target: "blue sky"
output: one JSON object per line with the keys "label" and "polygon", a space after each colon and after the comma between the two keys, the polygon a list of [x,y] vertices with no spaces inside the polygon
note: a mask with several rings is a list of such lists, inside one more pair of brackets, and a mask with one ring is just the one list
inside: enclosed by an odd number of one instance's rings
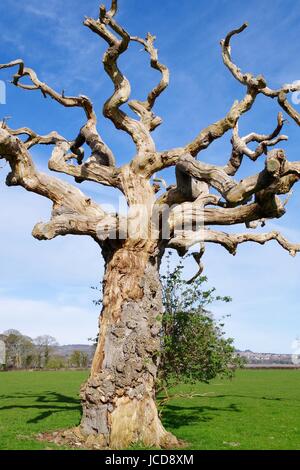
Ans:
{"label": "blue sky", "polygon": [[[156,110],[165,122],[155,133],[158,149],[164,149],[185,144],[203,127],[224,115],[234,100],[242,96],[244,89],[231,76],[222,63],[219,42],[228,31],[248,20],[249,28],[233,42],[233,58],[245,70],[264,74],[273,88],[300,78],[299,40],[300,2],[288,0],[267,1],[215,0],[208,1],[196,0],[120,0],[120,13],[118,18],[133,35],[143,36],[149,31],[156,35],[161,60],[171,68],[171,84],[157,104]],[[87,338],[95,335],[98,312],[91,302],[96,293],[89,288],[98,283],[103,272],[103,265],[97,244],[85,237],[67,237],[40,243],[31,237],[31,230],[37,221],[49,219],[50,202],[18,188],[7,188],[4,184],[7,168],[0,168],[1,229],[0,234],[0,329],[16,328],[31,336],[47,333],[53,335],[62,343],[86,342]],[[131,158],[135,149],[126,134],[115,131],[111,123],[101,118],[102,104],[111,93],[112,86],[102,69],[101,58],[106,45],[81,24],[85,15],[97,16],[99,0],[28,0],[24,2],[2,0],[0,6],[1,28],[1,63],[21,57],[38,72],[39,77],[58,90],[64,89],[67,94],[88,94],[98,110],[100,132],[113,150],[119,165]],[[299,288],[300,256],[292,258],[274,242],[264,247],[251,244],[241,246],[234,258],[221,247],[208,246],[205,257],[206,275],[221,295],[230,295],[234,301],[228,305],[215,305],[213,309],[217,315],[232,314],[226,322],[227,334],[234,337],[237,348],[269,352],[292,352],[291,344],[300,333],[300,309]],[[55,129],[72,139],[83,122],[82,111],[74,109],[64,109],[50,99],[46,100],[38,93],[24,91],[7,86],[7,104],[0,106],[1,117],[12,116],[10,127],[28,126],[42,134]],[[121,68],[132,82],[133,96],[141,99],[158,79],[157,74],[149,68],[148,58],[139,45],[133,45],[120,62]],[[239,121],[241,134],[251,131],[265,132],[273,130],[278,110],[276,103],[260,96],[253,109]],[[288,206],[288,212],[282,219],[267,223],[266,229],[280,228],[291,241],[300,241],[300,189],[296,188]],[[219,164],[225,163],[230,151],[230,133],[201,154],[202,159]],[[290,160],[299,160],[300,131],[290,119],[284,131],[290,138],[284,145]],[[85,182],[80,188],[101,203],[114,203],[117,194],[112,190]],[[36,148],[33,152],[36,163],[44,171],[51,148]],[[240,177],[260,171],[264,160],[255,163],[246,161]],[[195,268],[189,260],[186,265],[187,276],[193,272]],[[7,80],[11,74],[2,70],[0,79]],[[164,176],[171,183],[173,173],[169,171]]]}

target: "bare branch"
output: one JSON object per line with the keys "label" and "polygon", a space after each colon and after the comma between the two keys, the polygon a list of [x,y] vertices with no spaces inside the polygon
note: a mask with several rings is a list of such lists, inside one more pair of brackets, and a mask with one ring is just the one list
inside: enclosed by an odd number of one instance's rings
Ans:
{"label": "bare branch", "polygon": [[[247,135],[242,138],[245,143],[247,144],[251,142],[256,142],[261,143],[271,141],[277,137],[280,133],[282,129],[285,122],[285,121],[281,112],[279,112],[277,116],[277,125],[273,132],[269,134],[262,134],[254,133],[254,132]],[[285,137],[287,136],[283,136],[281,137]],[[281,139],[284,140],[286,139]]]}
{"label": "bare branch", "polygon": [[53,171],[66,174],[75,177],[76,181],[79,182],[86,180],[97,182],[104,185],[118,188],[122,190],[121,182],[119,176],[119,172],[116,168],[99,164],[96,157],[89,158],[84,164],[74,165],[67,162],[75,158],[78,162],[78,157],[72,153],[70,155],[68,152],[73,149],[72,143],[68,142],[65,140],[58,140],[49,161],[49,169]]}
{"label": "bare branch", "polygon": [[[228,175],[233,176],[238,170],[243,160],[244,155],[248,156],[252,161],[256,161],[258,157],[267,152],[267,148],[276,144],[281,141],[288,140],[288,137],[284,135],[278,135],[283,127],[284,121],[281,113],[278,113],[277,126],[271,134],[267,135],[252,133],[242,137],[239,136],[238,131],[238,122],[234,128],[231,141],[233,147],[230,159],[227,165],[225,165],[224,170]],[[246,145],[251,142],[258,142],[259,144],[254,151],[252,150]]]}
{"label": "bare branch", "polygon": [[[109,16],[113,17],[117,14],[118,8],[118,1],[116,0],[112,0],[111,2],[111,6],[110,10],[106,13],[108,17]],[[105,8],[104,8],[102,4],[100,7],[100,17],[101,15],[101,14]]]}
{"label": "bare branch", "polygon": [[[207,207],[205,208],[203,216],[204,218],[204,225],[208,226],[211,225],[221,225],[223,226],[228,225],[245,224],[249,222],[260,220],[263,218],[267,218],[270,215],[257,203],[250,203],[252,204],[242,205],[237,207],[231,208],[213,207],[215,208]],[[272,216],[280,218],[284,212],[279,212],[275,215],[272,211]]]}
{"label": "bare branch", "polygon": [[236,79],[248,87],[245,97],[240,102],[235,102],[230,110],[224,118],[209,126],[200,132],[198,136],[189,144],[185,146],[185,151],[195,157],[200,151],[206,148],[216,139],[221,137],[230,129],[234,128],[242,114],[250,110],[257,96],[266,85],[265,79],[260,75],[256,77],[250,74],[243,74],[231,60],[230,49],[230,41],[231,37],[242,32],[247,27],[246,23],[239,28],[230,32],[223,41],[221,41],[223,57],[224,62]]}
{"label": "bare branch", "polygon": [[266,83],[265,79],[261,74],[256,77],[249,73],[244,73],[236,66],[232,60],[231,56],[231,52],[230,41],[233,36],[241,33],[247,28],[248,24],[244,23],[241,27],[232,31],[228,33],[225,39],[221,41],[222,53],[223,61],[226,66],[230,71],[235,78],[241,83],[249,87],[253,87],[258,90],[266,87]]}
{"label": "bare branch", "polygon": [[[13,67],[18,66],[19,68],[17,73],[13,77],[12,83],[16,86],[23,89],[28,90],[40,90],[45,98],[46,97],[49,96],[56,101],[66,107],[79,107],[83,108],[88,119],[97,120],[93,108],[93,106],[89,98],[85,96],[73,97],[66,97],[63,93],[61,94],[58,93],[46,84],[42,82],[38,79],[37,75],[33,69],[25,67],[24,63],[22,59],[19,59],[6,64],[0,64],[0,69],[4,69]],[[31,80],[34,85],[27,85],[20,83],[21,79],[28,76]]]}
{"label": "bare branch", "polygon": [[[8,176],[6,182],[8,186],[22,186],[28,191],[33,192],[49,199],[53,202],[52,218],[48,225],[39,224],[34,231],[34,235],[41,239],[51,238],[49,234],[51,232],[54,236],[72,233],[76,230],[89,235],[91,234],[91,227],[105,219],[106,221],[108,216],[100,206],[87,197],[77,188],[65,182],[37,170],[34,164],[26,146],[21,140],[16,137],[11,135],[6,129],[0,128],[0,158],[5,159],[9,164],[11,168],[11,172]],[[89,225],[86,225],[86,232],[83,231],[84,225],[82,220],[89,220]],[[63,145],[60,141],[57,145]],[[94,232],[94,238],[98,234]],[[76,220],[78,220],[78,225],[76,226]]]}
{"label": "bare branch", "polygon": [[58,236],[62,236],[71,234],[74,235],[88,235],[100,242],[104,241],[104,237],[99,237],[99,233],[106,233],[107,238],[109,235],[110,227],[115,230],[117,219],[110,214],[103,214],[102,216],[91,218],[87,215],[73,214],[66,214],[55,216],[47,223],[39,223],[34,226],[32,233],[33,237],[39,240],[50,240],[55,238]]}
{"label": "bare branch", "polygon": [[[178,189],[186,194],[187,191],[193,191],[185,186],[192,185],[195,179],[206,183],[218,190],[218,192],[224,196],[233,188],[237,185],[232,178],[225,173],[222,167],[217,166],[210,164],[196,161],[189,153],[180,158],[176,166],[177,172],[177,185]],[[186,175],[193,178],[190,179],[183,179],[179,178],[179,175]]]}
{"label": "bare branch", "polygon": [[256,98],[258,91],[254,88],[248,88],[247,92],[242,100],[234,102],[231,108],[225,117],[203,129],[193,141],[184,147],[175,148],[162,152],[158,152],[152,160],[151,166],[148,169],[148,174],[152,175],[154,173],[168,167],[176,165],[178,161],[184,154],[188,153],[194,157],[196,157],[200,151],[205,149],[215,140],[221,137],[229,130],[235,127],[237,122],[241,116],[243,114],[250,110]]}
{"label": "bare branch", "polygon": [[[236,208],[226,207],[206,207],[211,204],[218,206],[221,202],[215,195],[207,194],[202,194],[192,203],[185,202],[171,210],[169,220],[170,232],[176,234],[171,242],[172,246],[177,245],[178,250],[184,254],[187,243],[187,250],[190,246],[190,241],[195,238],[196,242],[215,241],[202,235],[200,230],[192,230],[188,227],[198,227],[202,222],[203,227],[210,225],[230,225],[244,223],[247,227],[256,228],[259,224],[264,225],[267,218],[278,218],[285,214],[285,204],[278,198],[278,194],[289,194],[292,187],[300,178],[300,162],[288,162],[282,150],[277,149],[270,152],[266,160],[265,169],[260,173],[245,179],[226,190],[233,181],[226,173],[222,173],[222,168],[196,161],[190,156],[184,156],[182,169],[189,167],[188,173],[195,177],[199,170],[198,176],[219,191],[230,204],[237,204]],[[222,233],[221,241],[227,246],[232,248],[234,239],[230,239]],[[237,238],[238,242],[263,240],[263,238],[251,237]],[[255,203],[241,206],[251,194],[255,194]],[[212,236],[212,231],[204,232]],[[220,240],[220,237],[215,239]]]}
{"label": "bare branch", "polygon": [[[32,130],[26,127],[15,130],[9,128],[6,123],[1,126],[12,136],[27,135],[28,139],[23,143],[27,150],[36,145],[55,145],[49,164],[49,169],[75,177],[77,182],[81,182],[86,180],[96,182],[108,186],[112,186],[121,189],[121,184],[119,178],[119,172],[115,167],[107,165],[103,155],[109,155],[109,150],[101,153],[102,144],[98,141],[97,136],[91,130],[90,120],[83,128],[75,141],[69,142],[63,137],[54,131],[42,137]],[[84,152],[79,146],[86,141],[93,150],[91,157],[83,164]],[[76,160],[78,164],[75,165],[68,163],[71,160]]]}
{"label": "bare branch", "polygon": [[3,123],[2,128],[8,131],[10,135],[15,136],[25,135],[29,138],[24,142],[24,146],[29,150],[32,147],[36,145],[48,145],[55,144],[59,141],[64,141],[64,138],[54,131],[46,135],[42,136],[39,135],[31,129],[26,127],[20,128],[15,130],[8,127],[7,124]]}
{"label": "bare branch", "polygon": [[[245,178],[238,183],[233,180],[222,167],[217,166],[197,161],[190,155],[186,155],[180,158],[176,166],[180,174],[185,174],[192,177],[190,184],[193,184],[193,177],[208,184],[217,190],[225,199],[231,205],[236,205],[241,204],[248,200],[254,194],[256,194],[267,188],[272,187],[272,192],[276,194],[275,189],[281,178],[290,173],[294,173],[298,174],[298,168],[296,162],[291,163],[287,162],[283,150],[277,149],[268,154],[265,164],[265,168],[258,174]],[[177,177],[177,185],[179,190],[182,189],[178,186],[181,182]]]}
{"label": "bare branch", "polygon": [[300,84],[285,84],[279,89],[275,90],[268,87],[265,78],[261,75],[255,77],[249,73],[243,73],[232,61],[230,49],[230,41],[232,36],[241,32],[247,27],[247,22],[239,28],[233,31],[228,34],[225,39],[221,41],[223,61],[232,74],[239,82],[248,87],[255,87],[258,91],[266,96],[273,98],[277,98],[278,103],[297,124],[300,125],[300,115],[287,100],[287,94],[293,92],[300,90]]}
{"label": "bare branch", "polygon": [[181,253],[185,252],[192,246],[198,243],[208,242],[222,245],[229,253],[235,255],[238,245],[247,242],[254,242],[262,245],[271,240],[276,240],[280,246],[289,252],[294,257],[300,250],[300,244],[292,243],[290,242],[277,231],[273,231],[268,233],[263,233],[255,234],[251,233],[237,234],[230,234],[223,232],[211,230],[204,230],[201,232],[193,232],[185,233],[183,237],[174,238],[170,241],[168,246],[176,249]]}
{"label": "bare branch", "polygon": [[96,127],[96,123],[92,120],[88,120],[88,122],[81,129],[79,134],[76,139],[73,143],[71,148],[73,152],[79,149],[84,142],[89,146],[92,152],[89,161],[93,160],[97,164],[111,167],[115,167],[115,159],[113,154],[111,150],[103,141],[98,132]]}
{"label": "bare branch", "polygon": [[[288,101],[287,98],[287,92],[286,94],[283,90],[278,93],[278,102],[280,105],[289,116],[299,125],[300,125],[300,115],[292,106]],[[300,87],[299,85],[296,91],[300,91]]]}
{"label": "bare branch", "polygon": [[202,262],[202,258],[205,252],[205,245],[204,243],[200,243],[200,248],[199,252],[193,252],[192,255],[198,266],[198,270],[194,276],[186,282],[188,283],[186,284],[192,284],[202,273],[204,269],[204,265]]}
{"label": "bare branch", "polygon": [[[21,59],[9,63],[0,65],[0,69],[8,68],[16,66],[20,66],[18,72],[14,75],[12,83],[16,86],[28,90],[40,90],[45,98],[49,96],[56,101],[66,107],[80,107],[84,109],[87,119],[86,125],[82,127],[80,132],[81,140],[80,146],[86,142],[90,147],[92,151],[92,156],[96,158],[98,164],[110,166],[114,166],[115,160],[112,152],[103,141],[96,128],[97,118],[92,103],[89,98],[85,96],[73,97],[66,97],[64,93],[60,94],[39,80],[34,70],[25,67],[24,63]],[[49,144],[54,143],[51,136],[45,138],[43,142],[39,139],[35,139],[34,133],[26,128],[16,131],[14,135],[27,134],[29,138],[28,140],[29,148],[33,145],[41,143],[48,144],[47,140],[49,140]],[[25,85],[19,82],[25,76],[29,76],[34,85]],[[75,144],[73,151],[79,150]]]}
{"label": "bare branch", "polygon": [[152,131],[162,123],[162,119],[158,117],[151,111],[154,106],[156,100],[169,85],[169,69],[164,65],[159,62],[157,49],[155,49],[154,44],[156,37],[148,33],[145,40],[135,36],[130,37],[131,41],[135,41],[143,45],[145,49],[145,51],[149,53],[151,60],[151,67],[159,71],[162,75],[161,81],[159,83],[148,95],[147,99],[144,101],[133,100],[128,103],[132,110],[136,112],[141,118],[141,120],[148,129]]}
{"label": "bare branch", "polygon": [[[185,153],[189,153],[194,157],[202,150],[206,148],[215,140],[223,136],[229,129],[233,129],[236,125],[241,115],[250,110],[258,94],[262,93],[267,96],[273,98],[277,98],[280,105],[295,121],[298,124],[300,124],[300,115],[287,100],[287,94],[293,92],[300,90],[300,84],[288,84],[277,90],[273,90],[267,86],[265,78],[261,75],[255,76],[250,73],[243,73],[231,59],[230,41],[233,36],[241,33],[248,26],[245,22],[241,27],[230,32],[225,39],[221,41],[223,61],[234,77],[241,83],[247,87],[247,91],[245,97],[239,102],[235,102],[231,109],[226,116],[215,123],[202,130],[194,140],[181,149],[173,149],[164,152],[158,156],[154,172],[169,166],[175,165],[180,157]],[[269,141],[270,146],[279,140],[270,143],[274,138],[264,139]],[[259,154],[262,149],[263,145],[257,149]],[[228,171],[235,171],[233,167]],[[237,165],[240,160],[237,159]]]}
{"label": "bare branch", "polygon": [[[127,50],[130,40],[130,36],[113,18],[112,13],[107,13],[103,5],[100,10],[100,16],[98,21],[91,18],[86,18],[84,24],[90,29],[101,37],[108,43],[109,47],[103,58],[104,69],[113,82],[115,89],[114,94],[105,102],[103,111],[104,116],[111,120],[117,129],[121,129],[128,133],[132,138],[136,146],[139,154],[141,153],[155,150],[155,146],[149,131],[144,124],[128,116],[125,112],[120,109],[121,105],[127,103],[130,96],[131,90],[130,83],[122,73],[118,67],[117,62],[120,56]],[[121,38],[120,41],[107,27],[111,27]],[[116,13],[117,2],[114,2],[113,13]]]}
{"label": "bare branch", "polygon": [[192,156],[196,156],[201,150],[205,149],[215,140],[223,136],[228,130],[233,128],[236,124],[241,115],[250,110],[254,102],[258,92],[255,88],[248,88],[247,92],[244,98],[240,101],[236,101],[226,116],[215,123],[202,130],[195,140],[188,144],[185,148]]}

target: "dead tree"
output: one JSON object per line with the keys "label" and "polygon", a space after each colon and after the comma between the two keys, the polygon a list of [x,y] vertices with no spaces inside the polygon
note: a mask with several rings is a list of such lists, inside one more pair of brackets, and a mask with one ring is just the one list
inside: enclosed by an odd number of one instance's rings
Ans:
{"label": "dead tree", "polygon": [[[239,244],[247,242],[265,243],[274,239],[293,256],[300,248],[300,244],[289,243],[279,232],[255,233],[254,229],[269,219],[282,217],[286,209],[278,195],[288,194],[300,177],[300,161],[288,161],[282,149],[269,149],[287,138],[281,132],[285,120],[280,112],[275,130],[266,136],[253,132],[241,138],[238,131],[238,122],[242,115],[250,110],[259,94],[277,100],[280,107],[299,125],[300,116],[288,100],[288,94],[300,89],[299,85],[286,85],[276,90],[269,87],[264,77],[242,72],[231,58],[230,40],[246,28],[246,24],[228,34],[221,44],[224,64],[245,89],[244,98],[235,102],[224,117],[200,131],[193,141],[180,148],[158,151],[151,133],[163,122],[153,110],[156,101],[169,84],[169,69],[160,62],[154,45],[155,37],[149,34],[143,39],[130,35],[116,20],[117,0],[113,0],[109,11],[101,5],[98,19],[87,18],[83,24],[109,45],[103,57],[104,68],[114,85],[114,93],[104,104],[103,113],[117,129],[126,132],[135,144],[136,152],[131,161],[123,166],[117,166],[112,152],[98,132],[96,112],[90,99],[85,96],[65,96],[39,80],[37,74],[20,60],[1,65],[0,68],[18,68],[11,83],[26,90],[39,91],[67,108],[82,108],[85,120],[75,139],[70,141],[54,131],[44,136],[26,127],[14,130],[3,121],[0,131],[0,157],[8,162],[11,170],[6,179],[7,186],[19,186],[53,201],[50,221],[34,226],[33,235],[37,240],[50,240],[60,235],[89,235],[98,244],[105,261],[103,304],[99,340],[90,376],[81,391],[83,411],[81,425],[73,433],[100,447],[123,448],[134,442],[141,442],[148,446],[176,446],[176,438],[165,430],[159,419],[155,402],[155,382],[159,358],[162,305],[159,267],[165,248],[172,247],[182,255],[195,244],[201,244],[195,258],[200,265],[205,243],[219,244],[234,255]],[[129,208],[127,217],[107,212],[75,186],[37,170],[29,150],[37,145],[52,145],[53,149],[49,162],[49,170],[72,176],[77,183],[88,181],[116,188],[125,196]],[[144,101],[130,99],[130,84],[118,66],[118,60],[132,42],[139,42],[149,56],[151,67],[160,73],[161,79]],[[232,152],[225,167],[197,160],[197,156],[213,142],[232,129]],[[263,171],[239,181],[234,179],[245,157],[254,161],[263,157],[265,162]],[[176,184],[162,191],[154,174],[170,166],[176,167]],[[225,233],[212,227],[245,224],[245,233]],[[85,158],[82,148],[85,143],[90,148],[90,155]],[[135,114],[135,119],[122,108],[126,103]],[[250,142],[257,144],[255,151],[249,147]]]}

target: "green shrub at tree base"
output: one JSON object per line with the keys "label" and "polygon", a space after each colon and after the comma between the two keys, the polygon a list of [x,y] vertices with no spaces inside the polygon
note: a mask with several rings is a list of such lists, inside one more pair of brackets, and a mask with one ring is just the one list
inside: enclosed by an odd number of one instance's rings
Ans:
{"label": "green shrub at tree base", "polygon": [[228,302],[232,300],[227,296],[223,297],[215,295],[215,288],[206,289],[207,278],[201,275],[189,281],[184,279],[182,262],[171,270],[171,254],[167,254],[167,269],[166,274],[161,276],[163,288],[163,299],[165,310],[163,317],[162,346],[158,381],[160,389],[179,383],[193,383],[198,381],[207,382],[218,376],[232,377],[236,368],[242,366],[243,362],[235,353],[232,338],[225,338],[224,323],[215,319],[208,309],[209,305],[216,301]]}

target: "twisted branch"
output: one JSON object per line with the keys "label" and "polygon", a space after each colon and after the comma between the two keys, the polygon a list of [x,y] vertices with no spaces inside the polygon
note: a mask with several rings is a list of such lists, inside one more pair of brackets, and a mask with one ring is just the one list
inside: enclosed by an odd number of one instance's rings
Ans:
{"label": "twisted branch", "polygon": [[232,60],[230,48],[230,41],[233,36],[242,32],[247,28],[248,24],[244,23],[241,27],[230,32],[225,39],[221,41],[223,61],[225,65],[236,79],[242,84],[248,87],[251,86],[255,86],[260,93],[272,98],[276,98],[279,104],[290,117],[300,126],[300,115],[287,100],[287,95],[292,92],[300,91],[300,84],[285,84],[280,88],[275,90],[268,87],[265,79],[261,74],[256,77],[249,73],[243,73]]}
{"label": "twisted branch", "polygon": [[150,63],[152,68],[159,71],[162,75],[162,77],[158,85],[152,89],[148,95],[146,100],[144,101],[133,100],[128,103],[132,110],[136,112],[141,118],[141,120],[148,129],[152,131],[162,123],[162,119],[158,117],[152,112],[152,108],[154,107],[156,100],[168,86],[170,77],[168,68],[159,62],[157,49],[155,49],[154,44],[156,37],[148,33],[145,40],[133,35],[130,39],[143,45],[145,49],[145,51],[149,53],[151,61]]}
{"label": "twisted branch", "polygon": [[[253,161],[255,161],[263,154],[267,154],[268,147],[276,145],[278,142],[288,140],[287,135],[279,135],[284,123],[282,113],[278,113],[277,122],[277,126],[271,134],[267,135],[255,133],[251,133],[241,138],[238,133],[238,122],[233,130],[231,142],[232,144],[232,153],[229,162],[225,165],[224,170],[228,175],[233,176],[239,169],[242,163],[244,155],[245,155]],[[251,142],[255,142],[259,143],[255,150],[251,150],[247,145]]]}
{"label": "twisted branch", "polygon": [[223,232],[211,230],[204,230],[201,232],[193,232],[185,233],[183,237],[174,238],[170,240],[168,246],[177,250],[181,253],[185,253],[190,247],[198,243],[208,242],[209,243],[214,243],[222,245],[230,254],[235,255],[237,250],[238,245],[247,242],[254,242],[262,245],[274,239],[283,248],[288,251],[290,255],[295,256],[300,250],[300,244],[293,243],[289,242],[286,238],[277,231],[272,231],[268,233],[263,233],[255,234],[251,233],[235,234],[230,234]]}
{"label": "twisted branch", "polygon": [[[107,223],[113,223],[113,217],[105,213],[101,207],[86,196],[77,188],[65,182],[37,170],[25,144],[15,136],[11,135],[6,129],[0,128],[0,158],[6,160],[12,169],[7,178],[6,182],[8,186],[23,186],[28,192],[33,192],[49,199],[53,202],[53,207],[51,220],[46,224],[41,223],[36,225],[33,231],[33,236],[39,239],[48,239],[53,238],[58,235],[64,235],[68,233],[76,233],[92,235],[97,239],[97,231],[92,232],[92,227],[96,228],[97,224],[102,222]],[[57,145],[61,145],[61,137],[57,135]],[[30,129],[26,129],[26,133],[30,133]]]}
{"label": "twisted branch", "polygon": [[[101,163],[100,156],[100,152],[95,152],[99,146],[97,139],[93,139],[93,134],[89,132],[87,136],[87,140],[90,144],[91,148],[94,148],[94,152],[90,158],[83,164],[84,153],[81,146],[84,141],[84,137],[82,137],[83,129],[75,141],[70,142],[55,131],[52,132],[47,135],[41,136],[29,128],[25,127],[14,130],[9,128],[6,123],[2,123],[2,129],[5,129],[11,136],[28,135],[27,140],[23,143],[24,147],[28,150],[36,145],[53,145],[55,146],[48,164],[50,170],[69,175],[75,177],[76,182],[89,181],[93,181],[108,186],[112,186],[122,190],[122,186],[119,177],[119,171],[111,166]],[[76,160],[77,165],[68,163],[72,160]]]}
{"label": "twisted branch", "polygon": [[[4,69],[13,67],[18,66],[18,72],[13,76],[12,83],[16,86],[23,89],[28,90],[40,90],[44,97],[49,96],[56,101],[66,107],[80,107],[84,109],[87,119],[92,119],[96,121],[96,116],[94,112],[92,103],[89,98],[83,95],[76,97],[66,97],[63,92],[61,95],[54,90],[45,83],[41,82],[38,78],[37,75],[33,69],[25,67],[24,63],[22,59],[18,59],[6,64],[0,64],[0,69]],[[31,80],[34,85],[27,85],[20,82],[21,79],[28,76]]]}
{"label": "twisted branch", "polygon": [[[247,88],[244,98],[240,101],[236,101],[225,117],[203,129],[192,142],[181,148],[171,149],[161,153],[157,157],[157,161],[153,171],[158,171],[169,166],[174,166],[184,154],[189,153],[195,158],[199,152],[205,149],[215,140],[223,136],[227,131],[236,127],[239,119],[243,114],[250,110],[258,94],[262,94],[272,98],[277,98],[279,104],[296,123],[300,126],[300,115],[287,100],[287,94],[300,90],[300,84],[291,84],[283,85],[280,89],[274,90],[268,87],[265,78],[261,75],[255,76],[250,73],[245,73],[232,61],[230,43],[232,37],[244,31],[247,26],[246,22],[240,27],[228,33],[225,39],[221,41],[223,62],[237,80]],[[272,139],[262,139],[269,141],[268,145],[275,145],[278,139],[271,143]],[[259,155],[263,149],[263,145],[256,150]],[[235,169],[230,166],[229,171],[234,173]],[[239,161],[237,157],[237,166]],[[282,138],[279,140],[286,140]]]}
{"label": "twisted branch", "polygon": [[[83,164],[81,164],[82,156],[81,154],[77,155],[68,152],[74,150],[74,145],[66,140],[58,140],[50,158],[48,166],[50,170],[60,173],[63,173],[75,177],[76,182],[89,181],[93,181],[108,186],[116,187],[122,190],[122,185],[119,176],[119,171],[113,167],[111,167],[99,164],[95,157],[89,159]],[[68,162],[74,158],[80,165],[75,165]]]}
{"label": "twisted branch", "polygon": [[[155,146],[150,134],[149,129],[142,123],[128,116],[120,107],[128,101],[131,91],[130,83],[122,73],[118,67],[117,62],[120,56],[127,50],[130,40],[129,34],[113,19],[117,11],[117,1],[112,3],[112,8],[107,12],[104,6],[100,6],[100,15],[98,20],[90,18],[86,18],[84,25],[101,37],[108,43],[109,47],[105,53],[103,59],[104,69],[112,81],[115,87],[114,94],[108,99],[104,105],[103,112],[104,116],[111,120],[117,129],[121,129],[129,134],[132,138],[136,146],[139,154],[141,153],[155,150]],[[121,36],[120,40],[108,29],[108,25],[116,33]]]}

